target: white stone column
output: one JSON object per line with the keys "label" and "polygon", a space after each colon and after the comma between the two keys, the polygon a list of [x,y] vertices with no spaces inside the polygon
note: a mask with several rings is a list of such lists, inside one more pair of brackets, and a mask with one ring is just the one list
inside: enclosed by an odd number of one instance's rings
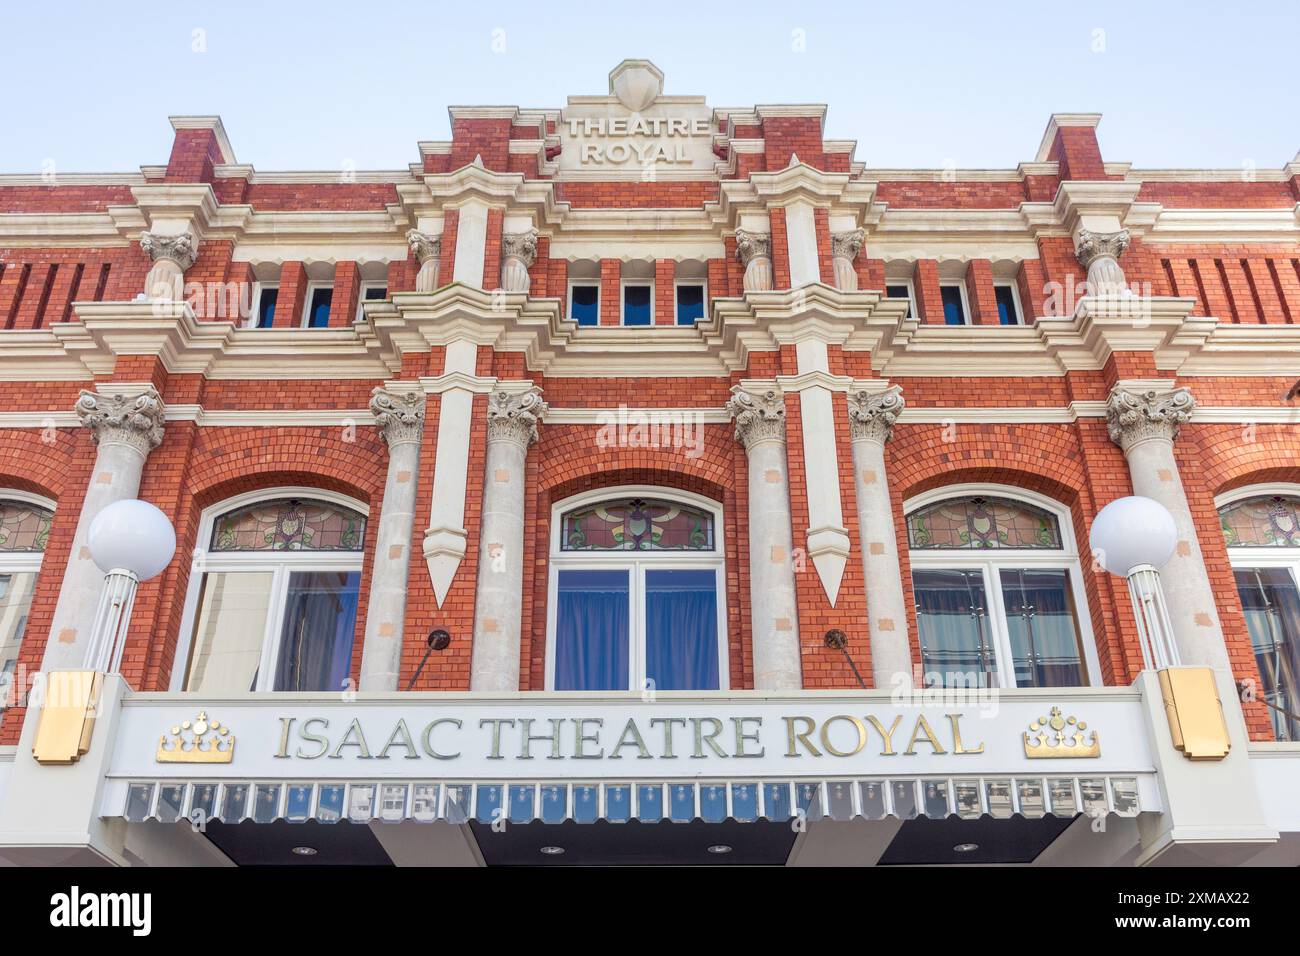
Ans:
{"label": "white stone column", "polygon": [[866,231],[863,227],[847,232],[832,234],[832,250],[835,284],[838,289],[845,291],[854,291],[859,287],[854,261],[858,255],[866,236]]}
{"label": "white stone column", "polygon": [[103,508],[114,502],[138,496],[144,463],[150,452],[162,442],[164,405],[157,391],[149,386],[139,391],[118,393],[82,391],[74,407],[83,425],[91,429],[97,451],[56,605],[42,663],[42,670],[77,669],[83,666],[105,576],[90,557],[87,538],[90,525]]}
{"label": "white stone column", "polygon": [[184,274],[197,258],[198,240],[189,232],[172,235],[161,235],[145,231],[140,238],[141,249],[149,255],[154,264],[145,278],[144,293],[149,299],[158,300],[179,301],[183,298]]}
{"label": "white stone column", "polygon": [[441,237],[428,235],[412,228],[407,234],[407,241],[420,266],[415,282],[415,292],[433,292],[438,288],[441,248]]}
{"label": "white stone column", "polygon": [[1179,535],[1174,555],[1159,571],[1182,664],[1230,669],[1215,600],[1172,446],[1181,426],[1189,420],[1196,403],[1186,387],[1169,390],[1137,390],[1120,383],[1112,390],[1106,406],[1110,438],[1124,450],[1134,493],[1157,500],[1173,514]]}
{"label": "white stone column", "polygon": [[529,292],[531,283],[528,270],[536,259],[537,233],[534,229],[521,233],[503,235],[501,245],[502,267],[501,286],[505,292]]}
{"label": "white stone column", "polygon": [[1128,247],[1131,234],[1125,229],[1109,232],[1096,232],[1080,227],[1075,234],[1076,257],[1087,273],[1088,294],[1094,296],[1115,296],[1129,292],[1125,275],[1118,261]]}
{"label": "white stone column", "polygon": [[740,229],[736,230],[737,247],[737,256],[744,267],[743,291],[771,291],[774,284],[770,234],[761,234]]}
{"label": "white stone column", "polygon": [[425,397],[422,391],[395,392],[380,387],[373,390],[370,405],[380,434],[388,445],[389,457],[384,497],[375,540],[375,549],[367,609],[365,640],[361,665],[360,689],[364,691],[391,691],[397,689],[401,658],[422,436],[425,413]]}
{"label": "white stone column", "polygon": [[541,398],[541,390],[533,386],[524,391],[495,390],[489,400],[481,533],[475,603],[474,631],[470,690],[513,692],[519,690],[522,613],[522,576],[524,556],[525,466],[528,448],[538,437],[537,426],[548,408]]}
{"label": "white stone column", "polygon": [[882,392],[858,391],[848,394],[848,408],[854,465],[856,499],[867,605],[874,688],[880,689],[911,688],[913,663],[907,628],[907,613],[898,554],[898,541],[885,465],[884,448],[892,433],[892,428],[905,404],[898,386]]}
{"label": "white stone column", "polygon": [[735,436],[745,447],[748,458],[748,529],[750,560],[751,623],[754,685],[756,690],[799,690],[802,686],[798,616],[794,574],[792,524],[786,451],[786,412],[782,393],[774,389],[755,394],[736,387],[727,407],[736,424]]}

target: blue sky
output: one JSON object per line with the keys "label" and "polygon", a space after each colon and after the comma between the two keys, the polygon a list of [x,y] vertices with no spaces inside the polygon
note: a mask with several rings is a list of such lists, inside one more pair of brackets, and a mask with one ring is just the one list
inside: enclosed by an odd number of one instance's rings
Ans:
{"label": "blue sky", "polygon": [[827,137],[858,140],[857,158],[875,167],[1010,167],[1032,157],[1051,112],[1104,112],[1099,134],[1105,158],[1147,167],[1280,167],[1300,151],[1300,113],[1294,77],[1300,3],[1267,1],[1234,9],[1220,3],[926,3],[674,2],[603,4],[481,2],[154,3],[26,3],[6,9],[0,41],[0,172],[39,172],[50,159],[61,172],[125,171],[167,160],[171,139],[169,113],[221,114],[239,160],[263,169],[397,169],[417,160],[417,140],[448,138],[447,104],[486,104],[559,107],[570,94],[605,93],[608,70],[625,57],[650,57],[665,71],[667,94],[703,94],[713,106],[827,102]]}

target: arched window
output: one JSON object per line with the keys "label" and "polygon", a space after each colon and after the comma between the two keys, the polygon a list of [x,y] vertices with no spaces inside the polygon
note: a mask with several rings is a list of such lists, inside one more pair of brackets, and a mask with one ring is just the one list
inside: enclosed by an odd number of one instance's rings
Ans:
{"label": "arched window", "polygon": [[345,689],[350,672],[367,520],[357,502],[305,489],[298,493],[238,498],[206,513],[200,533],[204,548],[196,556],[186,614],[189,652],[176,669],[185,674],[182,689],[215,694],[254,691],[331,691]]}
{"label": "arched window", "polygon": [[1300,741],[1300,721],[1287,714],[1300,711],[1300,486],[1241,489],[1219,501],[1219,516],[1262,683],[1257,695],[1267,703],[1277,739]]}
{"label": "arched window", "polygon": [[30,495],[0,491],[0,692],[0,709],[10,704],[13,692],[11,685],[28,619],[36,582],[53,519],[53,503]]}
{"label": "arched window", "polygon": [[1085,686],[1097,682],[1096,656],[1086,615],[1077,606],[1083,592],[1077,553],[1065,514],[1052,502],[1012,489],[948,488],[906,503],[906,519],[919,640],[927,683],[951,687],[1050,687]]}
{"label": "arched window", "polygon": [[623,690],[649,688],[664,690],[703,690],[727,688],[724,561],[717,534],[722,514],[716,505],[696,496],[635,488],[618,488],[562,502],[553,513],[547,668],[547,687],[556,690]]}

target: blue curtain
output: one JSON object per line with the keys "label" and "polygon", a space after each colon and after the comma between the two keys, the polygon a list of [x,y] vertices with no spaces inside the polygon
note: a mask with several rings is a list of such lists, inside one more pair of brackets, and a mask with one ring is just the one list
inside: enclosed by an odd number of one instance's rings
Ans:
{"label": "blue curtain", "polygon": [[627,690],[629,685],[629,587],[627,570],[599,571],[560,571],[558,576],[555,675],[555,690]]}
{"label": "blue curtain", "polygon": [[715,570],[663,570],[646,572],[646,675],[656,690],[706,690],[719,688],[716,575]]}
{"label": "blue curtain", "polygon": [[278,691],[335,691],[343,689],[350,672],[359,590],[359,572],[294,572],[290,576],[279,657],[274,688]]}

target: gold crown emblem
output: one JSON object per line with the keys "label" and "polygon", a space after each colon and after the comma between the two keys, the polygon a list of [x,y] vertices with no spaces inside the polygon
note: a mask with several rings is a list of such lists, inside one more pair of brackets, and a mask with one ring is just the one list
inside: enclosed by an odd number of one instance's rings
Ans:
{"label": "gold crown emblem", "polygon": [[184,721],[178,726],[171,727],[170,732],[161,736],[156,755],[156,761],[160,763],[228,763],[232,761],[235,739],[228,728],[216,720],[210,722],[204,710],[192,721]]}
{"label": "gold crown emblem", "polygon": [[1093,729],[1089,739],[1085,740],[1086,723],[1078,720],[1072,715],[1064,717],[1059,707],[1052,707],[1049,717],[1041,717],[1029,724],[1029,732],[1023,734],[1024,753],[1027,758],[1095,758],[1100,756],[1100,745],[1098,732]]}

